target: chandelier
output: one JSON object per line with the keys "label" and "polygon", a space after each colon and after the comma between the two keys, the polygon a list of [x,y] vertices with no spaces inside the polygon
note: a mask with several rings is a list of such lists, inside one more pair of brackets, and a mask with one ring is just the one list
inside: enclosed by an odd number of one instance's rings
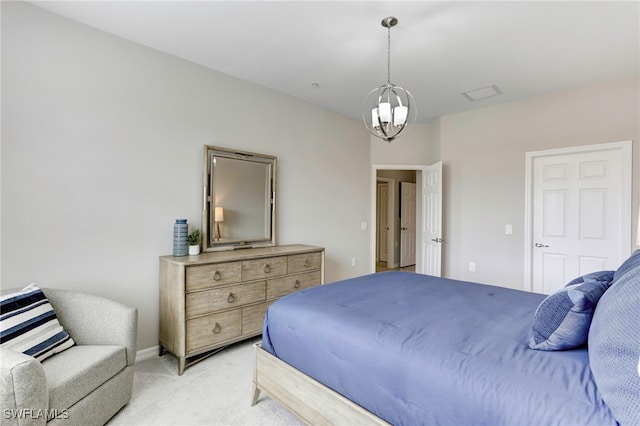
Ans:
{"label": "chandelier", "polygon": [[363,119],[366,127],[371,134],[384,140],[390,142],[399,136],[402,131],[411,123],[415,121],[416,112],[413,97],[409,91],[391,83],[390,74],[391,28],[399,22],[396,17],[387,17],[382,20],[381,25],[387,29],[387,82],[381,86],[371,91],[365,98],[363,102]]}

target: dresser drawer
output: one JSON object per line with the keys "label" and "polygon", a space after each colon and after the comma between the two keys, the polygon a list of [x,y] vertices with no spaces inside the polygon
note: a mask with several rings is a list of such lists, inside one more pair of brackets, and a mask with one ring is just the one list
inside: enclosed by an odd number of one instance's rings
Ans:
{"label": "dresser drawer", "polygon": [[302,272],[306,271],[317,270],[321,268],[322,257],[320,252],[315,252],[313,253],[309,253],[287,256],[287,273],[291,274],[292,273]]}
{"label": "dresser drawer", "polygon": [[265,290],[266,282],[259,282],[219,288],[215,288],[200,292],[190,293],[186,295],[186,314],[187,318],[244,305],[265,300]]}
{"label": "dresser drawer", "polygon": [[186,346],[187,353],[193,351],[227,340],[232,339],[241,335],[241,313],[239,309],[222,313],[214,314],[190,320],[187,321]]}
{"label": "dresser drawer", "polygon": [[315,286],[320,284],[321,276],[320,271],[317,271],[269,280],[267,282],[267,299],[277,298],[296,291]]}
{"label": "dresser drawer", "polygon": [[267,309],[272,302],[265,302],[263,303],[242,308],[242,334],[244,335],[262,332],[264,320]]}
{"label": "dresser drawer", "polygon": [[205,265],[190,266],[186,267],[186,290],[187,292],[211,287],[236,283],[241,281],[241,262],[231,262],[229,263],[224,263]]}
{"label": "dresser drawer", "polygon": [[286,255],[281,257],[276,257],[242,261],[242,281],[248,281],[258,279],[262,279],[287,274],[287,259]]}

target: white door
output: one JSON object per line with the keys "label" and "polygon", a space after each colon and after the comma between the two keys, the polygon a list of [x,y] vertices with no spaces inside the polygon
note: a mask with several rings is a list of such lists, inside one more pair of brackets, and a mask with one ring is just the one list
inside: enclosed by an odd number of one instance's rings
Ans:
{"label": "white door", "polygon": [[532,288],[534,292],[549,294],[565,286],[571,279],[593,271],[616,269],[630,251],[629,237],[630,233],[630,178],[625,176],[624,153],[621,149],[595,150],[585,147],[586,151],[537,156],[532,159],[532,232],[530,241],[532,253]]}
{"label": "white door", "polygon": [[378,248],[377,246],[378,253],[377,260],[383,262],[388,262],[388,237],[389,233],[388,210],[388,191],[389,187],[387,183],[379,183],[378,186],[377,197],[378,201],[377,205],[378,231],[377,236]]}
{"label": "white door", "polygon": [[400,261],[400,267],[415,265],[416,261],[416,184],[408,182],[400,182],[401,200],[401,238]]}
{"label": "white door", "polygon": [[442,163],[438,162],[428,167],[422,174],[423,183],[422,187],[423,195],[422,199],[423,203],[422,238],[423,273],[439,277],[441,276],[442,252]]}

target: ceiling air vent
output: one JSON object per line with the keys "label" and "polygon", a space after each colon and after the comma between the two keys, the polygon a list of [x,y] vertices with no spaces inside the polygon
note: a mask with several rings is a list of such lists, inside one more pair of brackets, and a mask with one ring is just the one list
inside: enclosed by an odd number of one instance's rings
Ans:
{"label": "ceiling air vent", "polygon": [[502,94],[502,91],[495,85],[486,87],[480,88],[461,93],[470,100],[475,101],[495,96]]}

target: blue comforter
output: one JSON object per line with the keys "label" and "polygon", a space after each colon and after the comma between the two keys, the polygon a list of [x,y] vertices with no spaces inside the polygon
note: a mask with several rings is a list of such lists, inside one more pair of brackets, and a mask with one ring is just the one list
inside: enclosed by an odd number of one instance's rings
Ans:
{"label": "blue comforter", "polygon": [[511,289],[400,272],[385,272],[347,280],[301,291],[280,299],[269,308],[265,319],[262,347],[274,355],[394,425],[608,425],[617,423],[600,395],[592,377],[586,349],[555,352],[535,351],[527,348],[534,311],[545,296]]}

